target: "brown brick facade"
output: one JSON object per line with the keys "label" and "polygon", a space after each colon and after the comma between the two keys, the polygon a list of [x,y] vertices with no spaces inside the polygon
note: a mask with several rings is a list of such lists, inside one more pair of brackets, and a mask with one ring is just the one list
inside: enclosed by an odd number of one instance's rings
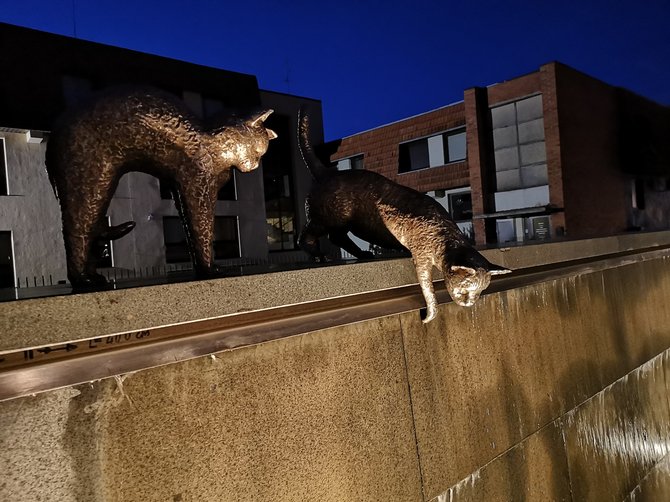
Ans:
{"label": "brown brick facade", "polygon": [[[635,173],[636,155],[659,150],[659,137],[670,137],[670,110],[640,97],[631,98],[631,93],[618,89],[559,63],[548,63],[535,72],[484,88],[472,88],[464,91],[464,101],[342,139],[330,159],[334,161],[363,154],[365,168],[423,192],[471,186],[476,243],[481,245],[496,242],[496,219],[480,216],[495,213],[495,167],[490,108],[538,94],[542,95],[542,109],[550,207],[558,211],[550,215],[551,237],[585,238],[623,232],[631,227],[631,182],[639,175]],[[461,126],[466,127],[467,145],[467,159],[462,162],[399,174],[399,144],[422,138]],[[631,143],[621,132],[632,130],[627,117],[641,115],[635,111],[641,107],[645,109],[641,120],[652,130],[641,135],[638,128],[633,128],[638,144],[627,150],[626,166],[621,156],[621,142]],[[670,184],[670,149],[667,153],[652,159],[645,157],[644,165],[652,166],[656,177],[663,172]],[[653,135],[655,148],[645,146],[645,136]],[[655,225],[670,226],[670,215]],[[653,214],[657,223],[658,208],[652,208]]]}
{"label": "brown brick facade", "polygon": [[555,178],[562,177],[565,214],[565,226],[568,237],[592,237],[624,232],[628,226],[627,211],[631,201],[626,195],[627,179],[619,163],[618,105],[615,88],[563,65],[555,65],[558,121],[560,125],[560,153],[562,160]]}
{"label": "brown brick facade", "polygon": [[336,153],[330,157],[333,162],[360,154],[364,154],[364,168],[377,172],[397,182],[424,192],[440,189],[463,187],[469,185],[468,167],[466,162],[459,162],[412,172],[399,174],[399,145],[404,142],[429,136],[465,125],[464,103],[458,103],[443,108],[342,139]]}

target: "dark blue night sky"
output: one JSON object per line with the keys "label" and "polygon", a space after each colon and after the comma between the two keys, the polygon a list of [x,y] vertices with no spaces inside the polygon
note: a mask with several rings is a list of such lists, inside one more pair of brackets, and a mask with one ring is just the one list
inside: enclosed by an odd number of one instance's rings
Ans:
{"label": "dark blue night sky", "polygon": [[650,0],[616,1],[496,1],[462,2],[440,1],[269,1],[165,0],[161,1],[121,0],[0,0],[0,21],[206,65],[256,75],[261,88],[320,99],[323,104],[326,140],[335,139],[462,100],[464,88],[491,84],[536,70],[541,64],[557,60],[614,85],[623,86],[663,104],[670,105],[670,1]]}

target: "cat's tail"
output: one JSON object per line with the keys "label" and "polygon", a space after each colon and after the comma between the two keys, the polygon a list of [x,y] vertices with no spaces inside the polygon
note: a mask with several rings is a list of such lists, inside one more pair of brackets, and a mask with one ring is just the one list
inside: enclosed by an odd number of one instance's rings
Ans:
{"label": "cat's tail", "polygon": [[315,153],[311,145],[309,137],[309,118],[305,111],[305,107],[301,106],[298,112],[298,128],[299,148],[303,161],[314,178],[318,180],[322,178],[332,171],[322,163]]}

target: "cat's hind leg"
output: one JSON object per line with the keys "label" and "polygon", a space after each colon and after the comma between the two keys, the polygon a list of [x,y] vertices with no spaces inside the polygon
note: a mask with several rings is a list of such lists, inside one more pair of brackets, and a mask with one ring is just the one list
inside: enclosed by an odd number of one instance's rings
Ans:
{"label": "cat's hind leg", "polygon": [[346,229],[337,229],[339,230],[330,231],[328,237],[331,242],[337,246],[343,249],[358,259],[373,259],[374,255],[373,252],[361,250],[359,246],[351,240]]}
{"label": "cat's hind leg", "polygon": [[309,220],[302,230],[298,238],[298,246],[316,260],[323,262],[327,260],[320,248],[319,238],[327,234],[327,230],[322,226],[316,223],[312,220]]}
{"label": "cat's hind leg", "polygon": [[100,224],[103,220],[115,188],[114,178],[102,176],[96,180],[81,178],[74,176],[67,181],[62,182],[59,188],[59,194],[63,216],[63,235],[66,252],[68,278],[73,287],[77,289],[96,288],[103,285],[107,282],[104,276],[97,273],[95,260],[92,252],[100,230]]}
{"label": "cat's hind leg", "polygon": [[214,276],[220,271],[214,263],[212,248],[214,233],[215,209],[218,190],[216,184],[205,175],[188,178],[184,176],[179,180],[179,199],[174,199],[186,221],[187,239],[194,261],[196,276],[202,278]]}

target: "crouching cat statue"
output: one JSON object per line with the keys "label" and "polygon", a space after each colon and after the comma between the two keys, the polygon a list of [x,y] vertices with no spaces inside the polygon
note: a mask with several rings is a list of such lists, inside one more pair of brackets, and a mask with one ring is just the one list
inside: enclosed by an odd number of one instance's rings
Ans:
{"label": "crouching cat statue", "polygon": [[298,119],[299,144],[304,161],[314,178],[312,189],[305,203],[307,222],[299,237],[300,247],[316,258],[323,258],[318,242],[318,238],[327,234],[330,241],[358,258],[372,258],[371,253],[361,250],[348,236],[348,231],[364,240],[388,249],[405,249],[411,252],[420,286],[427,305],[426,324],[437,315],[437,303],[432,280],[432,271],[434,266],[443,272],[447,289],[454,302],[462,306],[472,306],[490,283],[492,275],[509,273],[511,270],[492,264],[470,245],[444,207],[430,197],[405,186],[400,185],[374,172],[363,170],[339,171],[325,167],[316,156],[310,144],[308,118],[301,109]]}
{"label": "crouching cat statue", "polygon": [[273,131],[264,127],[263,123],[273,110],[263,111],[243,119],[231,116],[213,128],[205,128],[179,99],[167,93],[151,88],[120,88],[105,92],[86,104],[65,114],[56,125],[48,142],[46,156],[47,172],[61,207],[64,243],[66,250],[68,278],[74,287],[89,287],[106,283],[105,278],[96,272],[92,254],[102,240],[119,238],[133,229],[135,222],[127,222],[111,228],[107,227],[105,215],[121,176],[131,171],[145,172],[169,183],[186,231],[188,243],[198,276],[205,276],[215,272],[212,254],[212,244],[215,206],[219,189],[230,180],[232,167],[244,172],[256,169],[271,140],[278,137]]}

